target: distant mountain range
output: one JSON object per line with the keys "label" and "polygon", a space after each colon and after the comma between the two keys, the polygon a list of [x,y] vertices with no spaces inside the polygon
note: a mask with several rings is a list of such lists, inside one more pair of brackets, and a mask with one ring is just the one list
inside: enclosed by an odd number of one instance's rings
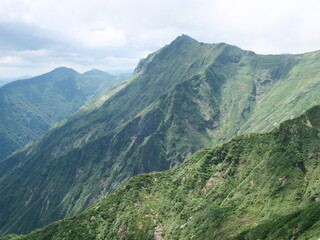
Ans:
{"label": "distant mountain range", "polygon": [[[229,140],[235,136],[252,132],[267,132],[284,121],[298,116],[311,107],[320,103],[320,51],[297,55],[260,55],[226,44],[203,44],[183,34],[170,44],[140,61],[134,73],[127,81],[88,104],[75,114],[52,129],[46,134],[0,163],[0,234],[25,233],[59,219],[74,215],[107,196],[137,174],[167,170],[183,162],[199,149],[213,146]],[[238,216],[240,220],[235,220],[234,226],[225,224],[225,219],[210,222],[225,236],[247,218],[246,211],[253,214],[247,221],[250,226],[239,229],[234,235],[249,234],[244,232],[263,223],[274,225],[272,212],[257,217],[259,205],[255,205],[253,210],[248,206],[256,202],[252,194],[241,209],[240,199],[255,186],[255,180],[247,178],[260,162],[271,170],[262,169],[261,176],[257,183],[260,190],[263,178],[279,185],[270,185],[275,192],[285,180],[292,177],[287,171],[276,173],[275,164],[279,164],[281,171],[288,168],[282,166],[281,159],[290,164],[288,157],[281,153],[278,161],[271,151],[281,146],[275,133],[250,138],[243,137],[243,148],[226,144],[220,160],[208,159],[208,173],[205,167],[198,172],[195,167],[204,165],[204,155],[211,153],[213,158],[218,150],[203,151],[187,164],[159,176],[159,184],[164,186],[160,196],[164,201],[163,205],[151,204],[150,208],[161,207],[171,215],[161,217],[164,225],[155,224],[155,215],[148,220],[139,215],[135,223],[132,218],[134,211],[124,207],[126,200],[130,203],[148,195],[143,191],[149,191],[148,185],[140,185],[139,180],[145,182],[144,175],[133,180],[133,186],[120,191],[106,199],[110,213],[102,216],[108,223],[101,228],[101,240],[107,236],[103,229],[113,234],[120,232],[119,239],[140,239],[153,229],[160,236],[164,235],[168,239],[188,239],[192,236],[214,236],[203,230],[212,225],[201,224],[201,220],[214,218],[226,212],[226,221]],[[215,179],[208,181],[217,172],[230,176],[223,180],[217,177],[219,188],[213,188],[217,193],[205,201],[217,201],[209,215],[202,215],[207,211],[201,209],[203,201],[195,197],[205,198],[200,191],[208,182],[210,189],[215,183]],[[94,211],[94,207],[75,219],[83,219],[83,225],[76,226],[87,229],[86,223],[94,234],[100,234],[87,220],[86,213]],[[199,212],[189,227],[183,225],[197,208]],[[239,212],[230,212],[231,203],[240,204]],[[74,226],[64,225],[72,232],[84,233]],[[245,183],[247,187],[238,196],[236,189]],[[156,195],[158,184],[147,193]],[[113,222],[111,215],[127,220]],[[192,180],[183,179],[184,174],[189,172]],[[310,211],[317,211],[317,207],[310,202]],[[176,194],[170,191],[178,188],[181,183],[181,189]],[[272,207],[271,197],[266,195],[267,202]],[[97,216],[93,213],[92,223],[96,223]],[[283,152],[287,153],[293,149],[284,147]],[[49,227],[56,231],[59,223]],[[171,194],[177,203],[169,202]],[[297,198],[291,187],[290,196]],[[313,163],[318,169],[318,157]],[[292,180],[294,184],[301,184],[300,180]],[[320,189],[314,183],[314,193]],[[189,199],[191,205],[184,201],[185,196]],[[304,171],[297,167],[292,172]],[[307,206],[308,201],[303,199],[303,206]],[[256,194],[268,194],[259,190]],[[303,155],[301,162],[306,165],[305,160]],[[272,159],[268,160],[268,153],[272,155]],[[278,207],[285,212],[288,208]],[[304,151],[311,151],[310,145]],[[143,194],[138,195],[137,187]],[[206,174],[202,181],[202,171]],[[263,200],[259,199],[259,204],[263,205]],[[224,155],[231,151],[232,156]],[[235,173],[238,179],[232,180]],[[243,160],[246,164],[238,165]],[[141,214],[148,213],[142,209]],[[286,135],[282,141],[286,143]]]}
{"label": "distant mountain range", "polygon": [[60,121],[76,111],[84,104],[124,80],[124,77],[116,77],[104,72],[98,70],[94,70],[81,74],[71,69],[65,68],[58,68],[49,73],[29,79],[14,81],[0,88],[0,159],[2,159],[17,149],[44,133],[57,122]]}
{"label": "distant mountain range", "polygon": [[10,80],[0,80],[0,87],[9,83],[13,81]]}
{"label": "distant mountain range", "polygon": [[0,78],[0,87],[11,82],[18,80],[27,79],[32,78],[32,76],[26,75],[25,76],[17,77],[19,78],[8,77],[4,78]]}

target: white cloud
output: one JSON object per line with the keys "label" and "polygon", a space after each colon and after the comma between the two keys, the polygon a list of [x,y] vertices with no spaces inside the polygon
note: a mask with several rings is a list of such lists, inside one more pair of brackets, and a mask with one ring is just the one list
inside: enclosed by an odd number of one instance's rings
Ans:
{"label": "white cloud", "polygon": [[0,58],[0,64],[3,65],[20,65],[26,62],[22,59],[22,58],[14,56],[5,56]]}
{"label": "white cloud", "polygon": [[[81,34],[83,36],[79,36],[78,40],[86,46],[92,48],[108,47],[113,46],[122,46],[126,45],[126,37],[124,33],[111,27],[104,27],[106,28],[98,29],[92,29],[88,30]],[[77,39],[74,40],[77,41]]]}

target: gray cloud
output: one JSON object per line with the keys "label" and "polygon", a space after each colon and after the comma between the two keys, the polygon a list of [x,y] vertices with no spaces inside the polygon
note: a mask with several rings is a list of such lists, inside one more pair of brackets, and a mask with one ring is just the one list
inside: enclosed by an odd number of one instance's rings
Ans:
{"label": "gray cloud", "polygon": [[0,40],[0,48],[2,51],[7,50],[18,50],[16,51],[25,50],[33,50],[45,48],[49,48],[59,44],[53,40],[53,38],[34,25],[25,24],[20,22],[8,22],[2,23],[0,21],[0,33],[1,31]]}

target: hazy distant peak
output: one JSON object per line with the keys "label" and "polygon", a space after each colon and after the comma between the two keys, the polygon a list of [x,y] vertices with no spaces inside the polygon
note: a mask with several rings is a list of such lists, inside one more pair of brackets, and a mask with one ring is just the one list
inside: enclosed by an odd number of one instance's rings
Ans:
{"label": "hazy distant peak", "polygon": [[112,75],[104,71],[97,69],[92,69],[82,74],[85,75],[89,76],[96,75],[111,76],[112,76]]}
{"label": "hazy distant peak", "polygon": [[57,67],[59,68],[56,68],[50,72],[52,73],[59,72],[66,73],[70,72],[71,73],[79,73],[74,70],[75,69],[64,67]]}

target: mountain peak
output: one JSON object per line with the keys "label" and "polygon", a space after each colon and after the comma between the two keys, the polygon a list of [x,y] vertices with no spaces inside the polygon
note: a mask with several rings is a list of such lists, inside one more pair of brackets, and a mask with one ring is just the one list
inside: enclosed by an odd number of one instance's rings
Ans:
{"label": "mountain peak", "polygon": [[185,34],[183,34],[179,36],[170,44],[177,43],[181,43],[185,42],[194,43],[198,43],[198,41]]}
{"label": "mountain peak", "polygon": [[97,69],[92,69],[82,74],[85,75],[90,76],[95,75],[108,76],[112,76],[112,75],[104,71]]}
{"label": "mountain peak", "polygon": [[64,67],[60,67],[56,68],[49,73],[55,73],[59,72],[68,73],[68,72],[73,73],[79,73],[74,70],[75,69]]}

